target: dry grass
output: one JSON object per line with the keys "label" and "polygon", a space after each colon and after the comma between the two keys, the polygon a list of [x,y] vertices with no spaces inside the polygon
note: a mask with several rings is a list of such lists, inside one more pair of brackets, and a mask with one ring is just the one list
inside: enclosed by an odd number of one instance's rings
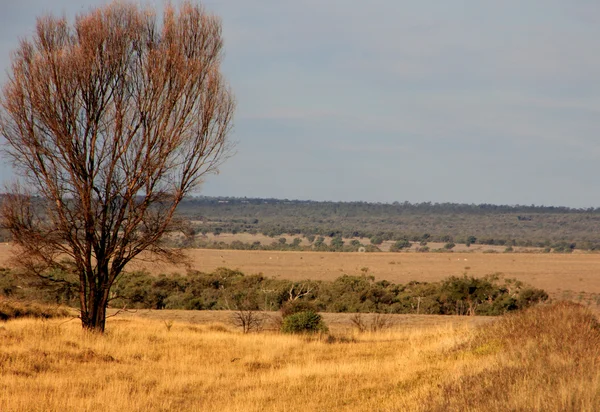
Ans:
{"label": "dry grass", "polygon": [[481,327],[448,325],[393,328],[380,333],[346,334],[331,340],[267,333],[243,335],[220,324],[195,325],[176,321],[170,328],[160,321],[136,318],[111,318],[106,336],[86,334],[75,322],[44,321],[27,319],[11,321],[0,326],[0,410],[23,411],[124,411],[219,410],[226,411],[357,410],[406,411],[445,410],[600,410],[600,334],[594,317],[580,307],[560,305],[511,316]]}

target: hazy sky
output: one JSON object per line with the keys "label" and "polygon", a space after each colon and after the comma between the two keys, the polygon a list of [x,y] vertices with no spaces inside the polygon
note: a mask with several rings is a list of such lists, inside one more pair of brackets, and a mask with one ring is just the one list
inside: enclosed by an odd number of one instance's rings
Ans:
{"label": "hazy sky", "polygon": [[[223,70],[238,100],[233,139],[237,141],[237,154],[222,167],[220,175],[208,178],[202,193],[210,195],[287,198],[291,199],[438,202],[557,205],[577,207],[600,207],[600,2],[592,0],[421,0],[417,1],[283,0],[275,1],[215,0],[204,2],[208,9],[222,17],[226,55]],[[20,37],[31,35],[36,16],[48,12],[70,16],[106,2],[99,0],[0,0],[0,81],[9,66],[9,55]],[[6,164],[0,168],[3,179],[11,176]]]}

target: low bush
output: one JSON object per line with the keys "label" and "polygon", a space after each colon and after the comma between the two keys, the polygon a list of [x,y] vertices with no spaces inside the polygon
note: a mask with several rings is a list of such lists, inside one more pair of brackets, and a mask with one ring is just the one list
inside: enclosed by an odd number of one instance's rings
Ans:
{"label": "low bush", "polygon": [[[174,274],[155,276],[145,272],[134,272],[120,278],[113,289],[112,307],[139,309],[241,310],[246,311],[272,311],[281,310],[283,316],[303,311],[324,312],[477,315],[499,315],[531,306],[549,299],[544,290],[534,288],[513,279],[503,279],[499,276],[474,277],[470,276],[450,277],[438,282],[410,282],[406,284],[397,284],[384,280],[376,281],[365,266],[362,276],[343,275],[333,281],[309,281],[297,282],[267,277],[262,274],[246,275],[239,271],[220,267],[211,273],[189,271],[186,275]],[[77,308],[78,302],[70,282],[36,283],[14,275],[11,271],[5,271],[0,278],[0,295],[15,301],[41,302],[48,304],[63,304]],[[67,275],[57,274],[61,279]]]}
{"label": "low bush", "polygon": [[311,310],[294,313],[288,316],[284,317],[281,329],[282,333],[290,333],[294,334],[299,333],[324,333],[328,332],[328,328],[323,321],[321,315]]}

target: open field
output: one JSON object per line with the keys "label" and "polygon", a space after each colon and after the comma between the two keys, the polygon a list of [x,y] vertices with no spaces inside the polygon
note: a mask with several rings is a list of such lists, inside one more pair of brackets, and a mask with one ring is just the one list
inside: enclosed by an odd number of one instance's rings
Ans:
{"label": "open field", "polygon": [[[218,311],[196,310],[133,310],[121,311],[114,309],[109,309],[109,316],[115,315],[119,319],[139,319],[152,320],[170,323],[175,322],[204,325],[208,325],[212,323],[230,324],[234,312],[222,310]],[[390,327],[406,329],[410,328],[439,327],[471,327],[485,324],[494,321],[498,317],[484,316],[461,316],[439,315],[417,315],[389,314],[385,316]],[[332,333],[347,333],[352,331],[354,327],[351,318],[356,314],[346,313],[321,313],[322,317]],[[279,330],[278,319],[282,315],[278,312],[262,312],[265,319],[263,330],[274,331]],[[369,324],[372,320],[373,314],[362,314],[364,320]]]}
{"label": "open field", "polygon": [[[262,273],[266,276],[294,280],[314,279],[332,280],[343,274],[357,275],[363,273],[363,267],[378,280],[386,280],[398,283],[406,283],[410,281],[437,281],[452,275],[460,276],[465,273],[476,277],[494,273],[501,273],[507,277],[515,278],[547,291],[554,297],[576,300],[581,293],[587,299],[596,299],[595,295],[600,293],[600,254],[575,253],[571,254],[515,253],[354,253],[252,251],[189,249],[190,269],[209,272],[219,267],[238,269],[247,274]],[[156,273],[185,272],[186,268],[153,263],[137,262],[137,267]],[[8,266],[11,249],[9,244],[0,244],[0,266]]]}
{"label": "open field", "polygon": [[83,332],[78,321],[19,319],[0,324],[0,411],[210,411],[366,411],[448,411],[471,410],[593,411],[600,409],[600,334],[594,317],[579,306],[560,305],[538,308],[476,327],[469,323],[415,324],[374,333],[335,333],[330,337],[310,337],[267,332],[244,335],[222,324],[212,323],[200,325],[183,322],[166,323],[156,320],[119,316],[109,319],[105,336]]}

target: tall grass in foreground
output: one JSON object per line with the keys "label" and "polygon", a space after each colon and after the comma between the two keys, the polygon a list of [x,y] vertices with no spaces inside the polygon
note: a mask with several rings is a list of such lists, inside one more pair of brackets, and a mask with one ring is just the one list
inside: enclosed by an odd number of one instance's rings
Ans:
{"label": "tall grass in foreground", "polygon": [[0,411],[116,411],[221,410],[225,411],[302,410],[412,410],[416,411],[477,410],[495,411],[514,410],[600,410],[600,331],[596,319],[583,307],[570,304],[536,308],[503,318],[479,328],[451,325],[348,335],[333,340],[267,333],[243,335],[218,324],[202,325],[176,323],[168,328],[162,322],[137,319],[111,319],[105,336],[85,333],[76,321],[18,319],[0,325]]}

